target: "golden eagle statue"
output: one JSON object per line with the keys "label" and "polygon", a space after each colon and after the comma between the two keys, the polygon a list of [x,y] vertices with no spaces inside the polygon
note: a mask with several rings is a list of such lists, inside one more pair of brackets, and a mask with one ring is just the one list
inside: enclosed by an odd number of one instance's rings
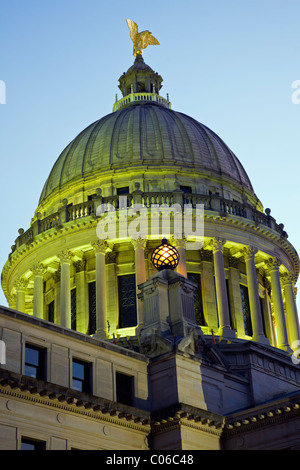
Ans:
{"label": "golden eagle statue", "polygon": [[146,30],[139,33],[138,30],[138,25],[133,21],[129,19],[126,19],[127,23],[130,30],[130,36],[133,42],[133,55],[135,58],[138,54],[142,55],[142,50],[146,48],[149,45],[158,45],[160,44],[158,40],[154,37],[150,31]]}

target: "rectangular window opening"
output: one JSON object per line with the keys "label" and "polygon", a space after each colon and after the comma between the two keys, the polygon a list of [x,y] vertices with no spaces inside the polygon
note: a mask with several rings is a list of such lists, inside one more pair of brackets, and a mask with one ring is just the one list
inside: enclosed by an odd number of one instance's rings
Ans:
{"label": "rectangular window opening", "polygon": [[116,392],[117,402],[130,406],[133,406],[134,392],[134,377],[129,375],[124,374],[119,372],[116,372]]}
{"label": "rectangular window opening", "polygon": [[43,348],[28,344],[25,344],[25,375],[41,380],[45,380],[45,368],[46,350]]}
{"label": "rectangular window opening", "polygon": [[137,311],[136,290],[135,275],[128,275],[118,276],[118,283],[119,305],[119,328],[133,327],[137,325]]}
{"label": "rectangular window opening", "polygon": [[72,388],[78,391],[87,393],[91,393],[91,364],[87,362],[82,361],[78,359],[73,359],[72,364]]}

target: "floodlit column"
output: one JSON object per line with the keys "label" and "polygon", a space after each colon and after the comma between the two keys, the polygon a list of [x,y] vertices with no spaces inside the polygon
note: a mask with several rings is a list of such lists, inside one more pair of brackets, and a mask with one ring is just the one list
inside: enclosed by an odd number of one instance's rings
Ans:
{"label": "floodlit column", "polygon": [[299,332],[299,322],[297,309],[295,300],[294,291],[294,277],[290,273],[286,273],[282,278],[283,282],[285,298],[286,311],[289,342],[291,349],[295,351],[295,350],[299,349],[299,339],[300,341]]}
{"label": "floodlit column", "polygon": [[225,336],[234,336],[235,334],[230,325],[230,320],[227,294],[225,273],[224,266],[223,255],[223,251],[225,240],[216,238],[211,241],[211,243],[213,250],[214,269],[215,275],[215,281],[217,301],[219,320],[219,327],[220,335]]}
{"label": "floodlit column", "polygon": [[26,310],[25,295],[28,284],[28,280],[26,279],[20,279],[15,282],[16,298],[16,310],[25,313]]}
{"label": "floodlit column", "polygon": [[290,349],[288,345],[287,331],[286,327],[284,309],[279,272],[279,268],[281,264],[277,259],[270,259],[267,265],[268,266],[271,279],[272,299],[274,306],[275,321],[276,325],[277,339],[278,343],[277,347],[286,351]]}
{"label": "floodlit column", "polygon": [[41,263],[36,263],[31,269],[34,276],[34,287],[33,310],[33,315],[38,318],[43,319],[44,309],[43,286],[43,280],[46,270],[45,266]]}
{"label": "floodlit column", "polygon": [[60,295],[61,317],[61,325],[67,328],[71,328],[71,303],[70,280],[70,268],[71,262],[73,255],[69,250],[63,250],[58,256],[60,260],[61,269],[60,284]]}
{"label": "floodlit column", "polygon": [[[137,239],[131,240],[133,246],[135,251],[135,269],[136,291],[137,296],[138,294],[138,286],[146,281],[146,275],[145,256],[146,240],[139,238]],[[143,302],[138,297],[137,302],[138,325],[140,329],[144,325],[143,310]]]}
{"label": "floodlit column", "polygon": [[105,258],[105,254],[108,248],[107,243],[103,240],[99,240],[92,245],[95,251],[96,278],[96,333],[100,338],[106,339],[107,324],[106,303],[106,285]]}
{"label": "floodlit column", "polygon": [[87,291],[88,287],[86,281],[86,271],[85,273],[86,265],[86,259],[84,258],[74,263],[75,273],[76,297],[76,327],[77,331],[84,333],[88,330],[88,318],[87,311],[88,313]]}
{"label": "floodlit column", "polygon": [[177,250],[179,254],[179,262],[176,271],[180,274],[187,278],[186,254],[185,247],[186,249],[186,240],[187,239],[184,238],[180,239],[172,239],[172,243],[175,247]]}
{"label": "floodlit column", "polygon": [[268,339],[264,336],[263,326],[261,306],[260,302],[258,285],[255,262],[255,255],[258,251],[253,247],[249,246],[244,248],[244,256],[246,267],[249,301],[253,334],[252,339],[257,342],[268,344],[269,343]]}

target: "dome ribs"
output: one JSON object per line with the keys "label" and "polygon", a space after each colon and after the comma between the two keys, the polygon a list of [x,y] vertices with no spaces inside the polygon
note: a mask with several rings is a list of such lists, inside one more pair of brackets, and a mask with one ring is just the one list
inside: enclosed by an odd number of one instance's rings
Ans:
{"label": "dome ribs", "polygon": [[200,176],[202,172],[205,178],[210,174],[223,175],[233,180],[247,189],[254,192],[248,176],[238,159],[225,143],[211,130],[191,117],[182,113],[174,111],[154,103],[139,103],[107,115],[90,125],[77,136],[65,149],[60,155],[53,167],[41,193],[40,204],[52,194],[70,182],[93,175],[97,172],[126,168],[130,165],[160,166],[164,164],[175,167],[190,167]]}

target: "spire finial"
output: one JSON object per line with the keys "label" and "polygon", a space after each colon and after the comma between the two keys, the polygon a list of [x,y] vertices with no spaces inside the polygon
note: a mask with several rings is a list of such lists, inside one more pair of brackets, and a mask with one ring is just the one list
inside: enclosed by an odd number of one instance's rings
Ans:
{"label": "spire finial", "polygon": [[133,44],[133,56],[135,57],[138,55],[142,55],[142,50],[146,48],[149,45],[158,45],[160,44],[158,40],[154,37],[150,31],[146,30],[139,33],[138,30],[138,25],[133,21],[129,19],[126,19],[127,23],[130,30],[130,36],[132,40]]}

